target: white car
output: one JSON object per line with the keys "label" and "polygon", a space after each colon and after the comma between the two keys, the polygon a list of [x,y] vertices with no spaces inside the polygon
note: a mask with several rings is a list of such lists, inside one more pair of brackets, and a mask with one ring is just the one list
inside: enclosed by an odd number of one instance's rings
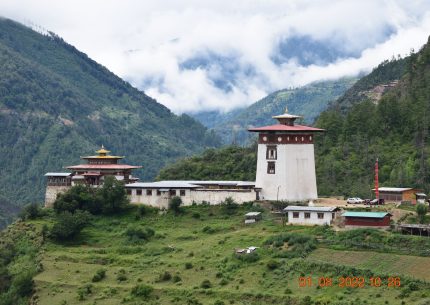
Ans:
{"label": "white car", "polygon": [[347,201],[348,204],[360,204],[364,202],[365,201],[360,198],[356,197],[350,197],[352,198],[348,198]]}

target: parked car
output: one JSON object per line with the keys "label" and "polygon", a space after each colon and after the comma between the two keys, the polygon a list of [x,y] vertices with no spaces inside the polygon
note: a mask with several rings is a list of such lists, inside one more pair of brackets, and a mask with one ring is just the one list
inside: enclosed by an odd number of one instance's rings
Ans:
{"label": "parked car", "polygon": [[352,198],[348,198],[347,201],[348,204],[359,204],[364,202],[365,201],[360,198],[356,197],[350,197]]}
{"label": "parked car", "polygon": [[381,198],[378,200],[379,199],[375,199],[371,200],[369,204],[372,205],[381,205],[385,204],[385,200]]}

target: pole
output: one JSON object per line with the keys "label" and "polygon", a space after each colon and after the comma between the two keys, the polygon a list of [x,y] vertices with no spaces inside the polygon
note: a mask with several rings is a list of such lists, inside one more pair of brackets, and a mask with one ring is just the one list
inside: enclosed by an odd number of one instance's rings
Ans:
{"label": "pole", "polygon": [[378,202],[379,205],[379,178],[378,171],[379,173],[378,164],[378,158],[376,159],[375,168],[375,195]]}

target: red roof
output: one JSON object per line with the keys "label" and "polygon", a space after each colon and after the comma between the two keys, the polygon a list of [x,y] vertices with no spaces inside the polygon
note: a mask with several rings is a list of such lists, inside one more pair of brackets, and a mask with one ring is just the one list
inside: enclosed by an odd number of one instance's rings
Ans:
{"label": "red roof", "polygon": [[116,169],[120,170],[131,169],[135,169],[142,168],[142,166],[134,166],[123,164],[82,164],[78,165],[65,167],[68,169],[93,169],[91,170],[98,169]]}
{"label": "red roof", "polygon": [[266,126],[248,129],[248,131],[254,132],[271,131],[279,131],[296,132],[300,132],[304,131],[309,132],[321,132],[325,129],[321,129],[302,125],[296,125],[292,126],[281,124],[276,124],[274,125]]}

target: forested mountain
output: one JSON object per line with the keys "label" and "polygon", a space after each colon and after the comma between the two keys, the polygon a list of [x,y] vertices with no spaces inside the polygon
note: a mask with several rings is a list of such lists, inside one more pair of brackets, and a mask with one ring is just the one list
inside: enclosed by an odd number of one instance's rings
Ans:
{"label": "forested mountain", "polygon": [[[383,62],[368,75],[362,78],[348,91],[319,116],[315,126],[326,129],[325,133],[316,137],[316,165],[319,195],[339,195],[372,197],[374,166],[377,157],[380,165],[379,177],[380,185],[398,187],[418,187],[428,191],[430,187],[430,143],[429,139],[430,119],[430,45],[426,44],[419,52],[403,59],[397,59]],[[214,162],[206,157],[204,164],[199,160],[204,158],[204,153],[202,157],[183,160],[174,165],[169,166],[174,176],[183,179],[195,179],[195,171],[186,171],[187,168],[199,168],[199,179],[207,179],[204,173]],[[249,157],[248,162],[246,175],[252,177],[255,173],[255,160]],[[236,148],[236,153],[245,155],[254,153],[252,148]],[[172,179],[167,170],[162,170],[159,177],[163,179]],[[214,155],[224,158],[223,162],[229,162],[233,159],[213,151]],[[189,176],[178,172],[182,168]]]}
{"label": "forested mountain", "polygon": [[126,156],[126,163],[144,166],[136,175],[146,179],[153,178],[161,167],[179,157],[199,152],[205,148],[220,145],[219,139],[202,125],[186,115],[176,116],[168,109],[118,77],[55,35],[43,35],[11,20],[0,19],[0,187],[0,193],[7,201],[17,204],[43,200],[45,180],[43,176],[46,171],[64,171],[63,166],[80,163],[79,156],[91,154],[103,144],[115,154]]}
{"label": "forested mountain", "polygon": [[194,114],[193,117],[199,120],[208,127],[213,129],[223,140],[227,144],[250,144],[252,141],[252,135],[246,130],[251,126],[264,126],[272,123],[271,117],[285,111],[285,106],[288,105],[289,112],[303,115],[306,123],[312,123],[319,114],[328,107],[329,102],[333,101],[339,97],[354,84],[357,78],[344,78],[334,81],[325,81],[313,83],[303,87],[292,89],[286,89],[275,92],[246,108],[242,109],[238,109],[225,113],[213,112],[215,111]]}

